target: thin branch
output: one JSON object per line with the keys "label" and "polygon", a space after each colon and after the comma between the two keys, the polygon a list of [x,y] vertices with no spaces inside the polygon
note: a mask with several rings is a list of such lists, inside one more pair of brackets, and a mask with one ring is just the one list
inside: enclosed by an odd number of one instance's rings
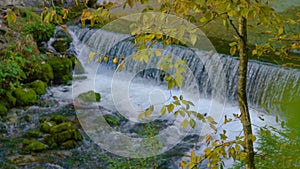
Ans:
{"label": "thin branch", "polygon": [[237,28],[234,24],[232,19],[230,19],[230,18],[227,14],[227,19],[229,20],[230,24],[233,28],[238,36],[241,38],[243,38],[241,34],[239,32]]}
{"label": "thin branch", "polygon": [[300,41],[300,38],[269,38],[269,40],[278,41]]}

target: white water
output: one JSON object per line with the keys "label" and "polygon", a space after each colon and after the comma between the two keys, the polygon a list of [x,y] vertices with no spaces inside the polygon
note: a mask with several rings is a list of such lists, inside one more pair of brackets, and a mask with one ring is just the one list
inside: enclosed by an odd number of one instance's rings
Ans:
{"label": "white water", "polygon": [[[175,118],[172,113],[160,118],[160,107],[164,104],[170,102],[170,93],[165,83],[160,83],[154,80],[138,77],[134,77],[128,72],[119,72],[117,73],[107,65],[100,65],[93,62],[89,64],[87,64],[88,57],[91,49],[82,44],[77,38],[74,33],[70,32],[73,36],[73,42],[76,48],[77,56],[80,61],[84,66],[87,73],[87,79],[83,80],[73,81],[73,99],[81,93],[91,90],[101,93],[102,98],[99,105],[109,110],[119,112],[128,119],[134,122],[142,122],[137,119],[138,115],[151,105],[155,105],[155,109],[154,112],[150,118],[143,122],[148,122],[156,118],[171,119],[176,120],[174,126],[180,128],[180,123],[185,119],[179,115]],[[181,95],[182,93],[186,100],[191,100],[196,106],[192,109],[203,114],[206,113],[214,118],[218,123],[217,128],[219,133],[226,129],[229,140],[230,139],[235,139],[235,136],[242,135],[242,126],[238,119],[233,118],[233,114],[240,114],[238,107],[226,100],[222,103],[213,99],[201,98],[199,95],[199,90],[173,90],[171,95]],[[256,132],[257,129],[266,125],[278,126],[275,121],[275,117],[250,108],[250,112],[254,131]],[[197,127],[192,130],[190,129],[188,134],[198,134],[202,136],[208,134],[213,130],[209,130],[207,126],[201,125],[201,121],[197,120]],[[83,121],[83,128],[90,128],[94,122],[95,118],[98,118],[98,115],[89,115],[89,118],[85,118]],[[228,118],[232,118],[234,122],[228,123],[224,125],[225,114]],[[227,168],[231,165],[233,161],[227,161]],[[97,133],[93,132],[90,136],[93,138]],[[110,130],[111,133],[118,133],[117,131]],[[114,92],[114,90],[120,90],[124,92]],[[264,121],[260,120],[259,116],[264,118]],[[111,148],[101,144],[103,146],[108,149]],[[129,95],[124,97],[124,93]],[[174,137],[174,141],[179,138]],[[181,129],[177,129],[178,131],[182,132]],[[124,99],[118,100],[119,97]],[[116,79],[112,79],[115,77],[119,77]]]}

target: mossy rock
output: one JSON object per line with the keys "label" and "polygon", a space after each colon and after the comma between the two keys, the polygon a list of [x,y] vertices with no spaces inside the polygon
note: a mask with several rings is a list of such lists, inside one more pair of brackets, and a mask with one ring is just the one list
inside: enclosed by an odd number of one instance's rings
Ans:
{"label": "mossy rock", "polygon": [[46,93],[47,84],[44,82],[40,80],[37,80],[33,82],[30,84],[30,87],[37,93],[35,94],[41,95]]}
{"label": "mossy rock", "polygon": [[52,121],[56,123],[56,124],[60,124],[68,121],[67,120],[67,119],[61,115],[54,115],[50,117],[49,121]]}
{"label": "mossy rock", "polygon": [[47,146],[41,142],[33,140],[24,140],[23,143],[23,150],[27,151],[36,152],[40,152],[47,149]]}
{"label": "mossy rock", "polygon": [[44,142],[49,146],[53,148],[57,147],[58,145],[55,139],[52,135],[48,134],[50,135],[46,135],[44,139]]}
{"label": "mossy rock", "polygon": [[66,123],[62,123],[58,125],[54,126],[50,129],[50,132],[51,134],[58,133],[71,129],[74,129],[75,128],[71,122],[64,122]]}
{"label": "mossy rock", "polygon": [[34,71],[33,71],[28,75],[26,79],[23,80],[24,83],[28,83],[32,82],[36,80],[40,80],[44,82],[48,83],[52,80],[54,79],[53,69],[52,68],[50,64],[48,64],[44,61],[40,62],[42,63],[38,63],[30,64],[27,66],[31,68],[28,70],[26,70],[30,72],[33,68]]}
{"label": "mossy rock", "polygon": [[67,141],[70,140],[81,141],[82,139],[82,137],[79,131],[77,130],[79,129],[73,128],[75,129],[71,129],[64,131],[63,132],[54,134],[53,136],[57,142],[58,144],[62,144],[62,143]]}
{"label": "mossy rock", "polygon": [[84,68],[80,61],[76,60],[75,61],[74,73],[78,75],[79,74],[84,74],[85,72]]}
{"label": "mossy rock", "polygon": [[64,55],[68,49],[70,45],[71,41],[69,38],[59,38],[55,40],[52,45],[55,50],[61,54]]}
{"label": "mossy rock", "polygon": [[29,130],[31,131],[26,131],[28,132],[24,135],[27,137],[32,138],[41,138],[42,137],[42,133],[38,131]]}
{"label": "mossy rock", "polygon": [[62,142],[62,147],[68,149],[74,148],[78,146],[78,143],[77,142],[73,140],[68,140],[70,141],[67,141],[63,143]]}
{"label": "mossy rock", "polygon": [[107,123],[112,126],[116,126],[120,125],[120,119],[117,117],[110,115],[104,115],[104,117]]}
{"label": "mossy rock", "polygon": [[100,93],[97,93],[93,91],[87,91],[89,92],[81,93],[78,97],[79,99],[84,102],[98,102],[100,101],[101,97]]}
{"label": "mossy rock", "polygon": [[7,100],[7,102],[10,104],[7,106],[12,107],[16,105],[16,98],[12,95],[12,91],[7,91],[5,96]]}
{"label": "mossy rock", "polygon": [[48,59],[48,62],[51,66],[53,70],[54,76],[54,81],[52,81],[56,84],[66,84],[68,81],[72,79],[71,72],[73,67],[73,63],[71,59],[69,58],[56,57],[52,57]]}
{"label": "mossy rock", "polygon": [[17,105],[22,106],[32,105],[36,103],[37,101],[37,95],[35,91],[33,89],[29,88],[18,88],[14,91],[14,95],[17,100]]}
{"label": "mossy rock", "polygon": [[54,122],[50,122],[46,121],[44,122],[40,125],[40,131],[44,133],[50,133],[51,128],[57,124]]}
{"label": "mossy rock", "polygon": [[6,106],[0,102],[0,116],[6,116],[8,112],[8,110]]}

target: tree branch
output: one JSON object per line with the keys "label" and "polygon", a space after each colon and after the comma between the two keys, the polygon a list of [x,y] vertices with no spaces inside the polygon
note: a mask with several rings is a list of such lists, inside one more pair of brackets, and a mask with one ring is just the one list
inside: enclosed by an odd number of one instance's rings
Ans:
{"label": "tree branch", "polygon": [[269,40],[278,41],[300,41],[300,38],[269,38]]}
{"label": "tree branch", "polygon": [[234,24],[232,19],[230,19],[230,18],[227,14],[228,21],[229,19],[230,24],[233,28],[238,36],[241,38],[243,38],[239,32],[237,28]]}

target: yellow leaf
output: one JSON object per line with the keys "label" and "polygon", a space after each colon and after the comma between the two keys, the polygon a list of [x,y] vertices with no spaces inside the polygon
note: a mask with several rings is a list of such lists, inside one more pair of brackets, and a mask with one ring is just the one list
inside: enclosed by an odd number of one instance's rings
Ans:
{"label": "yellow leaf", "polygon": [[90,52],[88,62],[89,63],[92,61],[93,57],[97,55],[97,53],[95,52]]}
{"label": "yellow leaf", "polygon": [[116,58],[114,58],[113,61],[114,64],[118,64],[118,59]]}
{"label": "yellow leaf", "polygon": [[188,127],[189,123],[189,121],[188,120],[184,120],[181,124],[181,127],[186,128]]}
{"label": "yellow leaf", "polygon": [[109,59],[108,56],[104,56],[104,60],[103,58],[104,62],[108,62]]}
{"label": "yellow leaf", "polygon": [[162,55],[160,51],[158,49],[157,51],[156,49],[155,54],[157,57],[162,57]]}

